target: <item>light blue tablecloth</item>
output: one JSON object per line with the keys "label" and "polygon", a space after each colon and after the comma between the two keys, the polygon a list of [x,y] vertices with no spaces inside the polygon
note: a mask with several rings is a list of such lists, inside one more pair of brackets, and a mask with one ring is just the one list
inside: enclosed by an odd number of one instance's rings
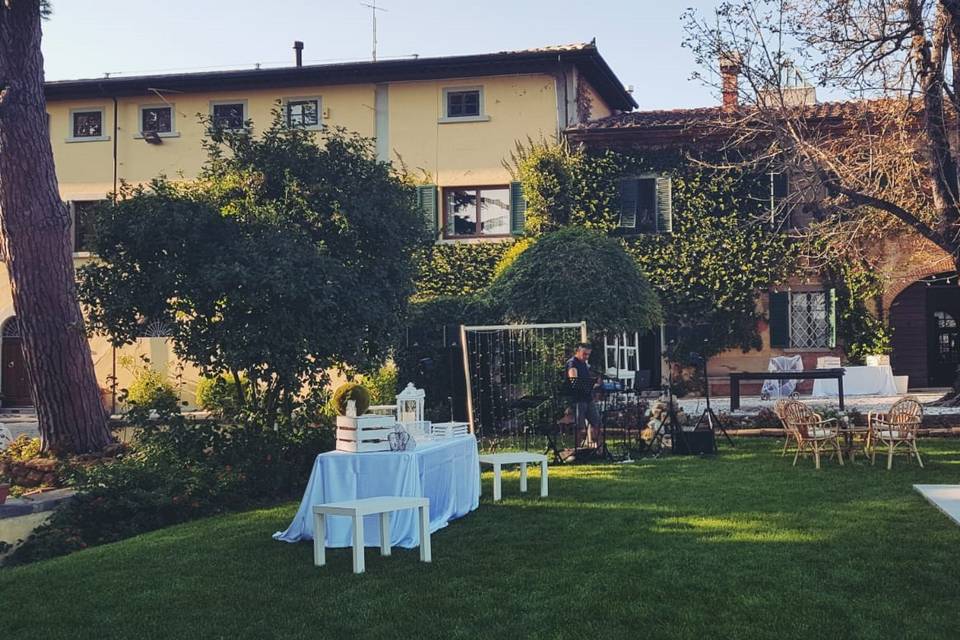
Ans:
{"label": "light blue tablecloth", "polygon": [[[434,532],[446,526],[448,522],[465,515],[479,506],[480,472],[476,439],[472,434],[418,445],[414,451],[353,454],[335,451],[318,455],[297,514],[286,531],[274,533],[273,539],[288,542],[314,539],[312,506],[326,503],[382,496],[428,497],[430,501],[430,532]],[[391,513],[391,546],[413,548],[419,545],[419,533],[415,509]],[[326,521],[326,547],[351,547],[352,524],[348,517],[327,516]],[[364,525],[364,546],[380,546],[378,516],[367,516]]]}

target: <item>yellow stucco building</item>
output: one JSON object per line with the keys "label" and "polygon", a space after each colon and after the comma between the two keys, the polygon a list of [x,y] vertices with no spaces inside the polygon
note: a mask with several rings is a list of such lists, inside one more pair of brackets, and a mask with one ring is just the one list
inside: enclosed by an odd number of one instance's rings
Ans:
{"label": "yellow stucco building", "polygon": [[[519,140],[552,138],[579,122],[633,109],[637,105],[592,43],[489,54],[316,65],[273,68],[47,82],[46,93],[51,138],[62,199],[69,204],[74,218],[75,255],[78,263],[90,258],[86,207],[116,191],[121,182],[139,184],[158,176],[193,178],[205,162],[203,116],[210,116],[219,126],[240,127],[252,120],[252,134],[269,123],[276,108],[289,123],[311,129],[340,126],[375,140],[379,159],[401,163],[429,187],[424,192],[433,202],[438,241],[495,241],[516,231],[510,208],[517,195],[504,163]],[[29,402],[8,278],[0,276],[0,325],[3,337],[3,365],[0,369],[0,390],[4,407]],[[165,341],[149,337],[162,335],[163,327],[145,327],[145,338],[119,356],[147,356],[154,367],[183,379],[185,399],[191,400],[196,374],[178,369]],[[98,379],[106,391],[114,375],[122,388],[132,376],[105,340],[92,341]]]}

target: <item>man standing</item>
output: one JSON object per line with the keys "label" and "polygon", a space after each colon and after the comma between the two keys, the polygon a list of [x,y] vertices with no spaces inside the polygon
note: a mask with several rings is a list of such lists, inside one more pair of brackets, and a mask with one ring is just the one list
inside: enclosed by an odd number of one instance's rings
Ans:
{"label": "man standing", "polygon": [[596,406],[593,400],[593,391],[599,384],[599,378],[594,379],[590,371],[588,363],[593,347],[588,343],[580,343],[576,346],[575,355],[566,362],[567,379],[572,392],[573,406],[576,416],[577,426],[586,428],[589,423],[586,440],[587,444],[594,443],[598,447],[603,447],[600,438],[600,417]]}

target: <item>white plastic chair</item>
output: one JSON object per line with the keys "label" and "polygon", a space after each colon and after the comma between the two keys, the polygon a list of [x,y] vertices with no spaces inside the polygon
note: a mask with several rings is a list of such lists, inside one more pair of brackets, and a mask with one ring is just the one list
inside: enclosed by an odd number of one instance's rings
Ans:
{"label": "white plastic chair", "polygon": [[[797,380],[791,379],[789,380],[765,380],[761,389],[761,399],[765,400],[775,397],[778,399],[785,397],[797,397],[796,391]],[[801,356],[798,355],[794,356],[778,356],[770,359],[768,367],[768,371],[775,372],[799,372],[803,371],[803,364]]]}

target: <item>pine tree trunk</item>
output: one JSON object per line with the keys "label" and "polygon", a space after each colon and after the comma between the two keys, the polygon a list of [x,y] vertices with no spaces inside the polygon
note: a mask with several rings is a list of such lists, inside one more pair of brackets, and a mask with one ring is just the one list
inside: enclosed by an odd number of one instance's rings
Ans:
{"label": "pine tree trunk", "polygon": [[101,402],[83,319],[76,296],[69,212],[59,196],[48,129],[43,83],[39,0],[14,0],[0,3],[0,244],[10,277],[14,306],[20,326],[26,367],[45,449],[56,452],[89,452],[102,450],[111,440]]}

